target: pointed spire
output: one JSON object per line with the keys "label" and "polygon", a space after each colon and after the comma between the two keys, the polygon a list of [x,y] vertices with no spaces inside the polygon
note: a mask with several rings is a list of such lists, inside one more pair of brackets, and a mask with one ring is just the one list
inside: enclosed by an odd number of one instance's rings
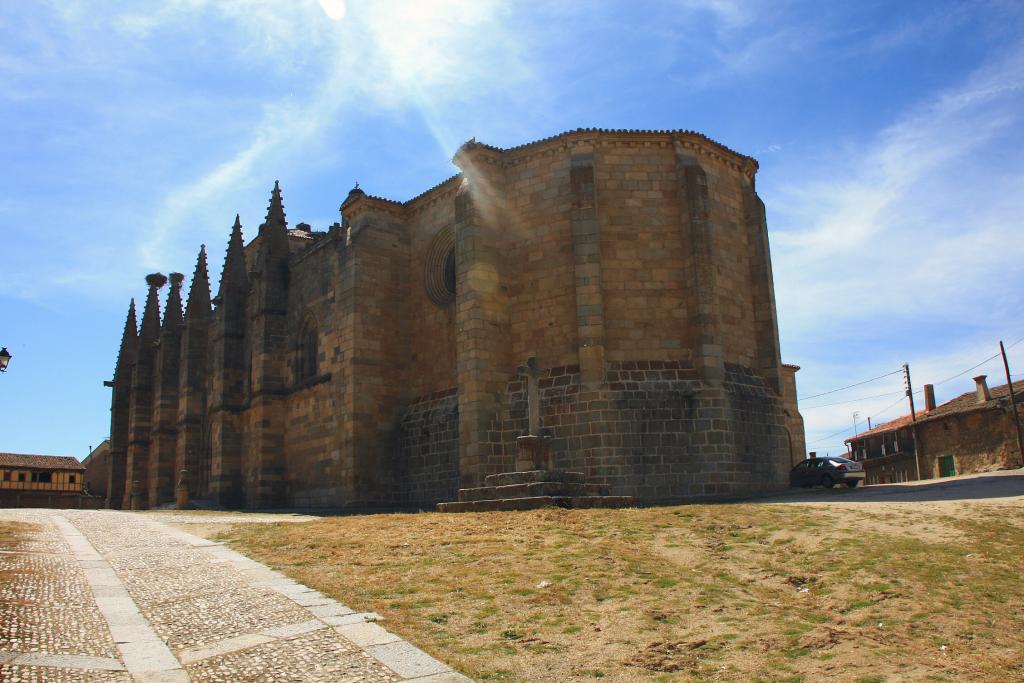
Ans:
{"label": "pointed spire", "polygon": [[230,290],[240,290],[244,291],[247,287],[247,272],[242,235],[242,228],[239,215],[237,213],[229,241],[224,266],[221,277],[217,301],[222,302],[226,293]]}
{"label": "pointed spire", "polygon": [[265,222],[260,229],[261,234],[268,229],[282,228],[286,231],[287,225],[279,182],[275,180],[275,184],[273,190]]}
{"label": "pointed spire", "polygon": [[136,348],[138,332],[137,331],[136,308],[134,297],[132,298],[130,304],[125,324],[117,361],[118,367],[121,367],[123,363],[128,362],[132,358]]}
{"label": "pointed spire", "polygon": [[139,335],[140,352],[146,344],[155,341],[159,333],[160,325],[160,312],[158,296],[158,291],[167,281],[167,277],[160,273],[155,273],[146,276],[146,281],[149,287]]}
{"label": "pointed spire", "polygon": [[186,306],[186,319],[202,319],[209,315],[211,303],[210,298],[210,287],[207,266],[207,260],[205,248],[205,244],[202,244],[199,252]]}
{"label": "pointed spire", "polygon": [[183,322],[181,293],[181,285],[184,279],[184,275],[180,273],[171,273],[169,277],[171,284],[165,307],[162,329],[166,331],[175,331],[179,325]]}

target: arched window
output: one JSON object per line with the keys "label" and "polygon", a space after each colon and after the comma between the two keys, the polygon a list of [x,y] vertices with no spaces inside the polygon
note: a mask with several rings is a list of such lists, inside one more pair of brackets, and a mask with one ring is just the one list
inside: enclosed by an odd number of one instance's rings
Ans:
{"label": "arched window", "polygon": [[454,231],[449,227],[441,230],[434,238],[427,250],[425,257],[425,283],[428,296],[436,304],[440,306],[447,306],[453,303],[456,298],[457,273],[455,248]]}
{"label": "arched window", "polygon": [[318,332],[315,320],[311,316],[306,318],[301,329],[298,342],[298,350],[296,362],[296,380],[300,381],[316,376],[318,372]]}

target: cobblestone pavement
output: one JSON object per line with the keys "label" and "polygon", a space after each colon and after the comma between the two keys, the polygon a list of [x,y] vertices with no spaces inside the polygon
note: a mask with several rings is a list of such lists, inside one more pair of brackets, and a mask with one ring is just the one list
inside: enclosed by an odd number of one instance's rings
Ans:
{"label": "cobblestone pavement", "polygon": [[0,545],[0,681],[151,682],[380,682],[452,683],[469,680],[378,625],[376,614],[359,613],[225,547],[170,527],[147,516],[115,511],[0,510],[0,522],[31,523],[30,537]]}

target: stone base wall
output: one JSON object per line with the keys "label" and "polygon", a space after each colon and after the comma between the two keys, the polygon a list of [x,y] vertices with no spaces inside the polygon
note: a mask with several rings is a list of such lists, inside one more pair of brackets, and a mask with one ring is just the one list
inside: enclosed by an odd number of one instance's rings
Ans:
{"label": "stone base wall", "polygon": [[338,509],[350,505],[351,493],[349,487],[335,486],[316,488],[307,488],[293,494],[292,506],[298,508]]}
{"label": "stone base wall", "polygon": [[404,412],[400,420],[398,461],[395,468],[400,486],[399,498],[405,503],[431,505],[440,501],[455,500],[459,486],[459,439],[458,402],[456,388],[417,398]]}
{"label": "stone base wall", "polygon": [[104,509],[106,500],[102,497],[75,493],[63,493],[59,492],[49,493],[42,491],[26,491],[0,490],[0,508],[40,508],[63,509]]}
{"label": "stone base wall", "polygon": [[[578,365],[553,368],[541,382],[543,432],[551,436],[555,468],[584,472],[589,482],[609,485],[613,495],[631,495],[643,502],[665,501],[733,496],[786,487],[790,460],[785,431],[785,414],[780,399],[754,372],[738,366],[728,366],[724,383],[710,383],[699,380],[693,368],[683,361],[625,361],[606,363],[605,381],[593,389],[581,385]],[[514,456],[515,438],[527,431],[527,406],[525,381],[518,378],[507,383],[506,409],[499,429],[492,433],[495,449],[501,448],[509,464]]]}

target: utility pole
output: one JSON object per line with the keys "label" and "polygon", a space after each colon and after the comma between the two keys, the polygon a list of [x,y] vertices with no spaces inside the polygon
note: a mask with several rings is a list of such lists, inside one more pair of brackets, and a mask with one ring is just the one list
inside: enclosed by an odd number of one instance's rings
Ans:
{"label": "utility pole", "polygon": [[1009,394],[1012,414],[1014,419],[1018,448],[1021,458],[1022,467],[1024,467],[1024,439],[1022,435],[1019,415],[1017,409],[1011,374],[1009,369],[1007,357],[1004,345],[1002,340],[1000,340],[1000,349],[1004,366]]}
{"label": "utility pole", "polygon": [[909,368],[909,364],[903,363],[903,369],[905,374],[906,394],[909,400],[909,405],[911,414],[912,422],[916,422],[916,415],[913,394],[910,373]]}
{"label": "utility pole", "polygon": [[857,431],[858,427],[858,422],[859,412],[854,411],[853,415],[855,436],[859,435]]}
{"label": "utility pole", "polygon": [[904,363],[903,368],[905,374],[906,392],[909,402],[912,422],[911,425],[911,430],[913,441],[916,477],[919,482],[921,479],[921,474],[918,443],[918,435],[916,427],[916,416],[911,379],[909,367],[909,363]]}

